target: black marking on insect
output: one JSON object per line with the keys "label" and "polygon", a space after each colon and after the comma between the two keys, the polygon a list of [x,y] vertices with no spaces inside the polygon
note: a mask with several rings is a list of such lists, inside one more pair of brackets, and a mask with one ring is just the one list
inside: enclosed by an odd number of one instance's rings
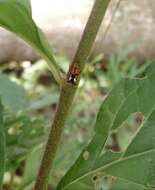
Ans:
{"label": "black marking on insect", "polygon": [[75,85],[76,85],[77,77],[78,77],[80,73],[80,69],[79,69],[78,65],[74,64],[71,69],[69,73],[69,77],[67,82],[69,82]]}

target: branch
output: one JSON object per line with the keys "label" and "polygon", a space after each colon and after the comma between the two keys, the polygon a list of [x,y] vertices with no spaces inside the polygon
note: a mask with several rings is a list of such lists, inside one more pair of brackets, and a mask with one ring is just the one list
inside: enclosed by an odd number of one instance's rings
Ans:
{"label": "branch", "polygon": [[[67,82],[66,78],[62,87],[60,97],[57,109],[51,129],[43,157],[40,168],[38,176],[36,182],[34,190],[45,190],[47,189],[48,181],[50,173],[56,153],[60,140],[66,120],[74,98],[76,92],[78,87],[78,85],[74,85],[70,83]],[[95,39],[103,18],[104,16],[110,0],[96,0],[95,2],[83,34],[78,48],[70,68],[71,69],[74,64],[77,64],[80,69],[81,74],[83,70],[87,60],[89,54]],[[80,76],[79,75],[78,82],[80,78]]]}

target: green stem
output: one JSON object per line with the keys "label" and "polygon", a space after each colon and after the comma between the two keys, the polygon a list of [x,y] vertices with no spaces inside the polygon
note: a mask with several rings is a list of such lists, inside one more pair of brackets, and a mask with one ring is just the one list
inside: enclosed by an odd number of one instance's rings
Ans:
{"label": "green stem", "polygon": [[92,46],[94,42],[98,31],[101,24],[106,11],[110,0],[96,0],[90,15],[81,40],[78,48],[73,61],[72,65],[76,63],[80,67],[81,71],[82,71],[84,67],[91,50]]}
{"label": "green stem", "polygon": [[[43,157],[38,175],[34,189],[35,190],[45,190],[47,189],[48,181],[53,162],[56,155],[56,153],[60,140],[66,120],[74,98],[76,92],[78,87],[78,85],[73,85],[65,81],[63,85],[62,86],[60,97],[57,109],[48,139]],[[81,72],[81,74],[83,70],[86,62],[94,41],[95,39],[103,18],[106,10],[110,1],[111,0],[96,0],[93,7],[91,14],[89,18],[85,29],[78,48],[76,54],[74,58],[71,66],[76,63],[79,67]],[[80,80],[80,75],[79,78]]]}
{"label": "green stem", "polygon": [[53,161],[55,157],[57,148],[59,143],[64,126],[67,116],[69,112],[70,106],[73,100],[74,95],[76,90],[76,86],[74,89],[71,84],[67,84],[62,87],[62,88],[58,106],[54,119],[51,131],[50,132],[47,144],[45,150],[40,170],[37,181],[35,186],[35,190],[46,190],[48,182],[48,179]]}

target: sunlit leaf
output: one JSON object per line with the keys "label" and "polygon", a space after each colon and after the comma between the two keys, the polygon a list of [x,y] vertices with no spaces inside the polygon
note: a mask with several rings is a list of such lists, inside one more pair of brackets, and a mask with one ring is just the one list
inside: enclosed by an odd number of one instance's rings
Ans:
{"label": "sunlit leaf", "polygon": [[60,81],[60,75],[59,70],[56,63],[51,51],[50,47],[43,33],[40,28],[36,25],[32,18],[31,11],[30,1],[28,0],[21,1],[19,0],[0,0],[0,26],[1,26],[14,33],[23,39],[30,44],[33,48],[37,50],[43,58],[45,58],[48,63],[49,67],[55,78],[59,83]]}

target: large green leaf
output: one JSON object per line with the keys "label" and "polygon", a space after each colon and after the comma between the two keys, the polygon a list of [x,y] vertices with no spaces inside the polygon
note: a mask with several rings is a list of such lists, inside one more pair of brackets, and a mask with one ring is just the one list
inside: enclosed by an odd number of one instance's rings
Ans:
{"label": "large green leaf", "polygon": [[18,85],[14,82],[11,81],[6,75],[2,74],[0,74],[0,95],[3,105],[11,111],[14,112],[25,109],[27,105],[27,98],[26,93],[23,87],[19,85]]}
{"label": "large green leaf", "polygon": [[42,31],[40,30],[32,19],[30,1],[28,0],[0,0],[0,26],[1,26],[12,32],[16,34],[22,38],[26,41],[33,47],[43,56],[49,65],[49,67],[54,76],[56,80],[60,82],[60,74],[55,60],[53,56],[49,45]]}
{"label": "large green leaf", "polygon": [[1,102],[0,103],[0,190],[2,189],[3,177],[5,169],[5,138],[3,122],[3,108]]}
{"label": "large green leaf", "polygon": [[[140,141],[137,150],[135,144],[134,147],[137,151],[138,148],[141,151],[138,153],[133,153],[133,155],[128,158],[124,157],[121,162],[122,155],[111,152],[106,152],[102,155],[104,149],[108,138],[112,129],[115,129],[121,126],[124,121],[133,113],[138,112],[142,112],[146,118],[151,114],[155,107],[155,90],[154,86],[155,82],[155,62],[152,62],[147,69],[144,77],[140,79],[125,79],[115,86],[106,99],[103,103],[99,111],[96,122],[95,129],[95,134],[92,140],[87,147],[83,150],[81,154],[75,163],[67,173],[62,179],[58,185],[58,189],[69,189],[71,185],[75,185],[81,181],[84,178],[89,175],[99,171],[105,171],[111,175],[119,177],[123,177],[123,174],[125,179],[133,181],[139,185],[146,185],[146,181],[149,184],[154,185],[155,183],[152,179],[153,176],[155,179],[155,170],[151,169],[155,163],[151,160],[155,159],[154,148],[152,149],[153,140],[155,136],[152,136],[150,141],[150,135],[154,134],[150,131],[147,132],[148,135],[143,136]],[[127,175],[130,170],[134,175],[134,180],[129,178]],[[144,183],[144,175],[145,171],[153,173],[146,174],[145,184]],[[143,131],[145,126],[149,125],[150,118],[148,118],[148,123],[145,124],[141,130]],[[141,164],[145,164],[147,157],[149,161],[144,168]],[[145,147],[142,143],[143,138],[145,138]],[[130,148],[124,155],[124,156],[129,152]],[[138,137],[136,135],[136,140]],[[133,171],[130,169],[133,168]],[[142,148],[146,147],[146,149]],[[155,126],[155,120],[154,123]]]}

